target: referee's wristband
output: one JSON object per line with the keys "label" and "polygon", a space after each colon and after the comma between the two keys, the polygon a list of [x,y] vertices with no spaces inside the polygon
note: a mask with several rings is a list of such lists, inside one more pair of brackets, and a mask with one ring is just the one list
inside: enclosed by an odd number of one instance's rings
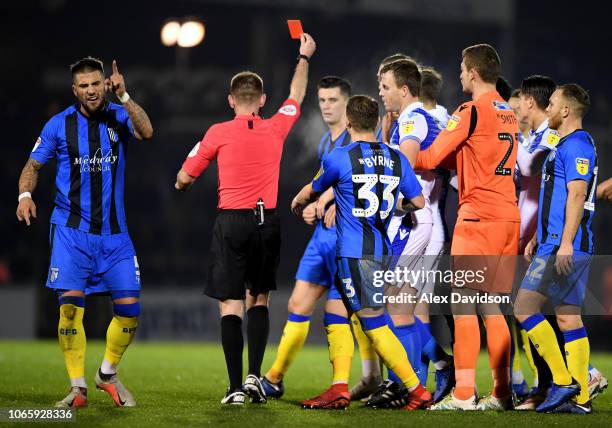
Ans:
{"label": "referee's wristband", "polygon": [[297,57],[297,61],[299,64],[299,60],[302,59],[304,59],[308,64],[310,61],[310,57],[309,57],[305,55],[301,54]]}
{"label": "referee's wristband", "polygon": [[32,199],[31,192],[22,192],[18,197],[18,202],[25,198],[29,198]]}
{"label": "referee's wristband", "polygon": [[117,97],[122,104],[124,104],[130,99],[130,95],[129,95],[126,90],[122,96],[117,96]]}

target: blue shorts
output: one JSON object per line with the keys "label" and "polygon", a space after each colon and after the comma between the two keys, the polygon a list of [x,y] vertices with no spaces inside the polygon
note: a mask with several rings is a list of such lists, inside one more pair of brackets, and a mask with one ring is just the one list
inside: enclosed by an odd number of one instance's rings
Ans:
{"label": "blue shorts", "polygon": [[86,295],[97,293],[108,293],[112,291],[127,290],[133,291],[140,290],[140,271],[134,247],[128,233],[122,233],[110,235],[99,235],[87,233],[74,228],[60,225],[52,224],[50,232],[51,258],[49,271],[46,286],[58,290],[75,290],[84,291]]}
{"label": "blue shorts", "polygon": [[565,276],[557,274],[554,264],[555,264],[556,253],[559,247],[551,244],[540,244],[521,284],[521,289],[525,289],[537,292],[550,298],[553,307],[563,304],[567,305],[582,306],[584,300],[588,279],[592,255],[588,253],[582,252],[574,249],[573,262],[573,269],[569,276]]}
{"label": "blue shorts", "polygon": [[341,296],[334,284],[334,279],[336,272],[336,250],[337,232],[335,226],[329,229],[324,226],[322,222],[319,221],[300,261],[296,275],[296,279],[320,285],[329,289],[328,295],[328,299],[341,299]]}
{"label": "blue shorts", "polygon": [[384,307],[384,282],[375,283],[375,271],[383,272],[385,268],[382,262],[365,259],[339,257],[336,259],[338,272],[336,279],[336,286],[341,292],[344,300],[351,312],[356,312],[365,308],[379,308]]}

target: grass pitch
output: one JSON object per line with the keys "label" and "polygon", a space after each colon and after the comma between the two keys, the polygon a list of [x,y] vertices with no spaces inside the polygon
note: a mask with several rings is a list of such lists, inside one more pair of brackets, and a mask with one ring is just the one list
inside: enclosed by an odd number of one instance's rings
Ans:
{"label": "grass pitch", "polygon": [[[117,409],[107,395],[94,389],[93,376],[103,356],[103,342],[88,342],[86,374],[89,385],[89,407],[78,411],[77,425],[91,427],[130,427],[215,426],[258,427],[283,426],[292,427],[313,426],[389,427],[393,426],[434,427],[462,426],[509,427],[547,426],[608,427],[612,425],[612,390],[607,391],[594,401],[594,414],[586,416],[566,415],[541,415],[533,413],[505,412],[491,412],[479,413],[375,410],[365,409],[360,403],[353,403],[348,411],[332,411],[302,410],[297,402],[315,395],[330,385],[330,369],[326,347],[305,346],[285,379],[286,392],[282,400],[272,401],[265,405],[247,405],[242,408],[226,407],[219,404],[227,384],[224,358],[220,345],[214,344],[136,342],[129,349],[120,367],[120,375],[123,382],[133,393],[139,406],[132,409]],[[54,341],[0,341],[0,408],[31,408],[50,407],[68,392],[67,377],[58,344]],[[487,356],[483,353],[479,360],[478,385],[481,394],[489,392],[491,385]],[[612,378],[612,354],[593,353],[592,362],[605,374]],[[356,352],[351,385],[360,375],[360,362]],[[269,367],[275,354],[275,347],[270,347],[265,357],[264,370]],[[523,361],[523,371],[528,374],[527,364]]]}

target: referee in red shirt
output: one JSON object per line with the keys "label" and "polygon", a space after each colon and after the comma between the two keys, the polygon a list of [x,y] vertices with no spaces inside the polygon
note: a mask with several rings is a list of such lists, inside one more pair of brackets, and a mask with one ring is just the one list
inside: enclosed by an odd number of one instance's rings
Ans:
{"label": "referee in red shirt", "polygon": [[[269,119],[262,119],[258,114],[266,100],[261,77],[251,72],[240,72],[232,78],[228,100],[236,115],[233,120],[212,125],[189,154],[177,176],[175,187],[179,190],[186,190],[215,158],[218,164],[218,215],[215,222],[208,262],[208,276],[205,288],[205,294],[220,301],[222,343],[229,375],[230,385],[221,403],[244,405],[246,392],[254,403],[265,403],[266,397],[260,379],[260,370],[267,342],[269,328],[268,299],[269,292],[276,289],[276,276],[280,253],[280,224],[276,210],[280,164],[284,141],[300,115],[300,107],[306,92],[309,61],[317,46],[310,35],[305,34],[301,38],[299,54],[288,97],[276,114]],[[249,360],[248,376],[242,386],[242,357],[244,342],[242,331],[242,320],[246,302],[247,314],[247,333]]]}

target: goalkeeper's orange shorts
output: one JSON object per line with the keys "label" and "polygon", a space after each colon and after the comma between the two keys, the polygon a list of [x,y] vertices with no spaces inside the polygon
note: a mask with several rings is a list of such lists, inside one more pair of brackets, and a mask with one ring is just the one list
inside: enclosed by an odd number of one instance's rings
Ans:
{"label": "goalkeeper's orange shorts", "polygon": [[[511,293],[514,280],[520,231],[520,223],[504,221],[481,221],[459,220],[455,226],[451,249],[454,270],[475,271],[476,280],[455,282],[454,287],[465,287],[482,291],[497,293]],[[459,278],[456,273],[454,278]]]}

